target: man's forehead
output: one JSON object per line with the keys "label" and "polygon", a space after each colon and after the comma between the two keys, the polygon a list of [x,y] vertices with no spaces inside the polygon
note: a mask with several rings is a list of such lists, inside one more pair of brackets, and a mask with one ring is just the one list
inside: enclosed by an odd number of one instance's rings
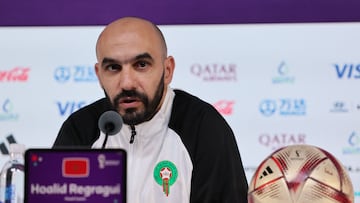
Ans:
{"label": "man's forehead", "polygon": [[140,38],[152,37],[156,37],[156,31],[153,25],[150,23],[146,21],[135,19],[135,20],[131,18],[129,19],[128,19],[116,21],[107,26],[102,32],[99,37],[99,39],[105,38],[125,38],[133,36],[141,36]]}
{"label": "man's forehead", "polygon": [[140,31],[141,32],[130,31],[126,31],[124,32],[113,32],[103,33],[103,34],[99,39],[97,43],[97,49],[103,50],[110,49],[125,49],[134,48],[143,49],[147,49],[151,47],[158,46],[159,41],[158,40],[154,35]]}
{"label": "man's forehead", "polygon": [[103,32],[99,36],[96,48],[97,56],[101,55],[101,53],[109,51],[114,52],[112,51],[132,52],[132,49],[138,49],[135,51],[142,52],[147,52],[156,51],[157,48],[164,55],[166,55],[166,50],[164,51],[163,43],[159,34],[154,25],[148,22],[137,19],[133,19],[129,19],[117,21],[105,28]]}
{"label": "man's forehead", "polygon": [[109,39],[99,41],[96,48],[97,56],[101,60],[100,58],[105,58],[105,57],[117,59],[122,60],[129,60],[129,58],[133,58],[143,53],[148,53],[152,55],[154,55],[157,50],[158,47],[152,42],[148,40],[133,38],[126,39],[126,38],[119,39],[115,39],[107,38]]}

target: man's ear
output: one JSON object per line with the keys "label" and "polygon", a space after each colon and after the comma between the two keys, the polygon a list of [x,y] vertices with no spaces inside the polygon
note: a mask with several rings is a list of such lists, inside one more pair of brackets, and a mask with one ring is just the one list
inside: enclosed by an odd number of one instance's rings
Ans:
{"label": "man's ear", "polygon": [[169,85],[172,80],[175,67],[175,61],[174,57],[170,56],[168,56],[165,61],[165,71],[164,78],[165,84]]}
{"label": "man's ear", "polygon": [[101,81],[99,72],[101,67],[100,68],[99,63],[96,63],[94,66],[95,72],[98,79],[99,83],[102,89],[103,87],[103,86],[101,82],[102,80]]}

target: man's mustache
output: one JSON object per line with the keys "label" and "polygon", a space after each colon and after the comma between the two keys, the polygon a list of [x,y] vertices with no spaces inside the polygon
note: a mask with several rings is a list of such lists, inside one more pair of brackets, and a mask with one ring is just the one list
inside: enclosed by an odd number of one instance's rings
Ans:
{"label": "man's mustache", "polygon": [[114,100],[113,98],[113,103],[116,104],[118,103],[120,99],[128,97],[132,97],[139,98],[142,102],[146,103],[147,102],[147,98],[146,95],[143,94],[135,90],[123,90],[122,92],[115,96]]}

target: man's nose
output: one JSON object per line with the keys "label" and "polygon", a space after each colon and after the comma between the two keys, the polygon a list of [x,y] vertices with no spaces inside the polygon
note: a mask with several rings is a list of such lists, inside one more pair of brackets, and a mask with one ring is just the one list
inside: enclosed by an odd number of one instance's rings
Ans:
{"label": "man's nose", "polygon": [[120,74],[119,79],[119,84],[121,89],[130,90],[134,89],[136,86],[136,75],[134,70],[130,67],[123,67],[123,68]]}

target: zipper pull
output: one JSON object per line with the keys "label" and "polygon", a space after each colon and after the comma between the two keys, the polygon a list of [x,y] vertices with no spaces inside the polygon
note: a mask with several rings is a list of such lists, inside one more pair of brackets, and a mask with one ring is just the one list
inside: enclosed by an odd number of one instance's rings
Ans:
{"label": "zipper pull", "polygon": [[130,144],[133,144],[134,140],[136,134],[135,127],[134,125],[129,126],[131,127],[131,133]]}

